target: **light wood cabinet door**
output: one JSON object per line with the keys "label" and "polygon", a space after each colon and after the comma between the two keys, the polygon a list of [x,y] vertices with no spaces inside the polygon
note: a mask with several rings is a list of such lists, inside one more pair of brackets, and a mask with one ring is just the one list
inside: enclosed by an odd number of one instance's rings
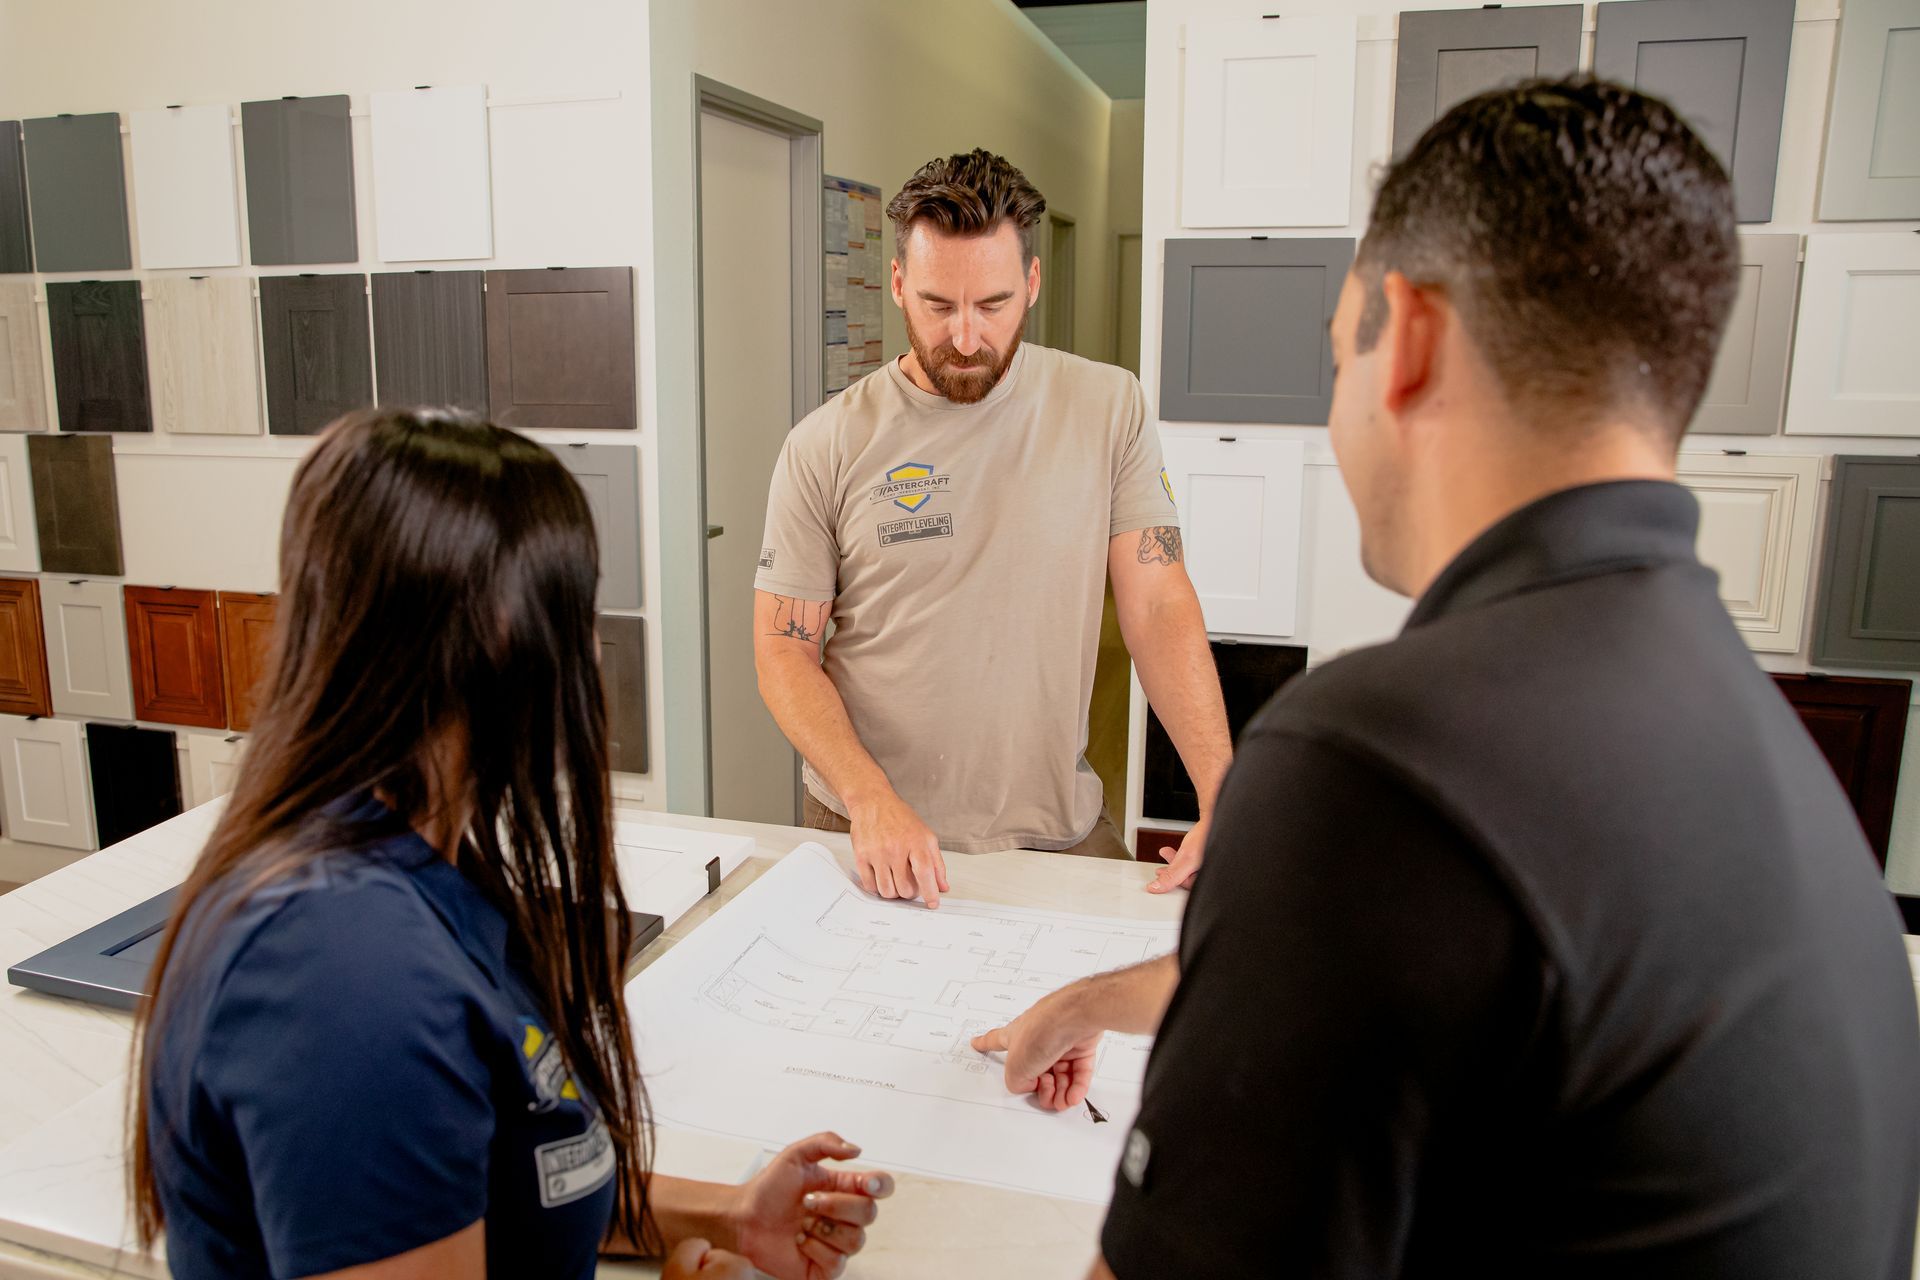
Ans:
{"label": "light wood cabinet door", "polygon": [[226,725],[225,682],[214,591],[177,588],[127,586],[124,591],[135,719],[216,728]]}
{"label": "light wood cabinet door", "polygon": [[37,305],[30,280],[0,279],[0,432],[38,432],[47,430],[43,345]]}
{"label": "light wood cabinet door", "polygon": [[27,716],[46,716],[52,714],[38,585],[34,579],[0,578],[0,713]]}
{"label": "light wood cabinet door", "polygon": [[149,345],[155,418],[160,429],[174,434],[259,435],[262,429],[259,350],[251,279],[237,276],[155,278],[148,283]]}
{"label": "light wood cabinet door", "polygon": [[0,714],[0,793],[4,796],[5,830],[15,840],[89,851],[98,848],[83,727],[79,722],[44,718],[31,720]]}
{"label": "light wood cabinet door", "polygon": [[257,699],[271,656],[276,607],[275,595],[223,591],[218,594],[220,638],[229,726],[239,732],[251,730]]}
{"label": "light wood cabinet door", "polygon": [[1299,441],[1258,440],[1227,436],[1168,435],[1163,436],[1165,470],[1181,520],[1186,568],[1199,598],[1208,633],[1221,636],[1286,637],[1295,634],[1301,541],[1304,447]]}
{"label": "light wood cabinet door", "polygon": [[43,575],[40,580],[51,693],[56,714],[128,720],[134,715],[122,588],[117,583]]}

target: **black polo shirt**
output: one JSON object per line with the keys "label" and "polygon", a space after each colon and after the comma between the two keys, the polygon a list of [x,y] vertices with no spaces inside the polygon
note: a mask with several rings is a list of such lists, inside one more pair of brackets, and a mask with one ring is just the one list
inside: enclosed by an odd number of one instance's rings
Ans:
{"label": "black polo shirt", "polygon": [[1899,925],[1864,838],[1826,763],[1740,640],[1694,550],[1698,511],[1690,494],[1669,483],[1623,482],[1570,490],[1538,501],[1488,530],[1441,573],[1395,642],[1349,655],[1288,685],[1243,736],[1181,932],[1181,983],[1162,1026],[1102,1242],[1120,1280],[1181,1276],[1497,1276],[1909,1280],[1920,1196],[1920,1027]]}

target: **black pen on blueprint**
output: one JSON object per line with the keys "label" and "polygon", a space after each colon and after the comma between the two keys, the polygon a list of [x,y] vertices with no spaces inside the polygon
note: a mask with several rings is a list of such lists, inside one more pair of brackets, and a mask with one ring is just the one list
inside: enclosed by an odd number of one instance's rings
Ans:
{"label": "black pen on blueprint", "polygon": [[1092,1123],[1108,1123],[1108,1116],[1095,1106],[1090,1098],[1083,1101]]}

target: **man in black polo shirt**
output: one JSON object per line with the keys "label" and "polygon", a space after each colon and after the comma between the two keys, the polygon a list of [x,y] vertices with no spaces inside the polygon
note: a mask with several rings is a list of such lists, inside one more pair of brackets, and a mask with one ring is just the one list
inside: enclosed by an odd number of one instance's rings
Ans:
{"label": "man in black polo shirt", "polygon": [[1413,1276],[1909,1280],[1920,1191],[1920,1029],[1896,917],[1860,831],[1824,760],[1740,641],[1694,551],[1697,507],[1673,479],[1677,443],[1701,396],[1736,288],[1739,254],[1726,173],[1667,105],[1620,88],[1578,81],[1493,92],[1454,108],[1388,174],[1332,327],[1337,376],[1331,437],[1359,514],[1369,575],[1419,601],[1401,637],[1293,681],[1243,736],[1173,958],[1058,991],[976,1047],[1007,1050],[1008,1085],[1058,1107],[1083,1099],[1101,1030],[1158,1031],[1141,1109],[1117,1178],[1094,1277]]}

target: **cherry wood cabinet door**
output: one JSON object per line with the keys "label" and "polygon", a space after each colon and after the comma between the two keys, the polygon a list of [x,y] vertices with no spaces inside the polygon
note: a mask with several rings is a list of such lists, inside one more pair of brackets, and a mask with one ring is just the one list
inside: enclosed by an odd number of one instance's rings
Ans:
{"label": "cherry wood cabinet door", "polygon": [[127,586],[124,592],[136,719],[219,729],[226,725],[226,700],[215,591],[160,587]]}
{"label": "cherry wood cabinet door", "polygon": [[38,582],[34,579],[0,578],[0,713],[28,716],[51,716],[52,711]]}
{"label": "cherry wood cabinet door", "polygon": [[220,639],[229,727],[242,733],[251,729],[256,708],[256,697],[270,657],[276,600],[274,595],[222,591],[218,597]]}
{"label": "cherry wood cabinet door", "polygon": [[1877,859],[1884,868],[1889,851],[1895,802],[1912,691],[1910,680],[1777,674],[1773,677],[1829,762],[1854,808]]}

